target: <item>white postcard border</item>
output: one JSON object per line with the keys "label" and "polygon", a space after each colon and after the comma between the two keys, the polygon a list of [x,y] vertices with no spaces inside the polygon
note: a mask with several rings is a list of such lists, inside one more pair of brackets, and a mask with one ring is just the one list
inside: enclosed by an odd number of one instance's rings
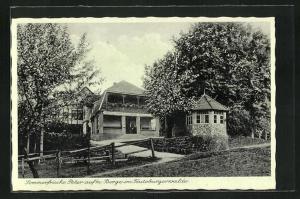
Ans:
{"label": "white postcard border", "polygon": [[[212,18],[206,17],[173,17],[161,18],[153,17],[137,18],[131,17],[127,18],[107,17],[102,18],[24,18],[12,19],[11,24],[11,59],[12,63],[11,68],[11,119],[12,157],[12,169],[11,178],[13,191],[53,191],[68,190],[72,191],[87,190],[143,190],[147,189],[162,190],[197,190],[201,189],[210,190],[218,190],[222,189],[233,190],[250,190],[248,189],[260,190],[275,189],[276,185],[275,176],[276,163],[275,158],[276,145],[275,134],[275,117],[276,113],[275,100],[276,93],[275,80],[275,17],[262,18],[250,17],[235,17],[237,18],[225,17]],[[146,178],[142,177],[134,178],[52,178],[28,179],[18,178],[18,123],[17,102],[18,98],[17,87],[17,37],[16,39],[17,24],[24,23],[144,23],[161,22],[270,22],[271,54],[271,176],[253,177],[156,177]]]}

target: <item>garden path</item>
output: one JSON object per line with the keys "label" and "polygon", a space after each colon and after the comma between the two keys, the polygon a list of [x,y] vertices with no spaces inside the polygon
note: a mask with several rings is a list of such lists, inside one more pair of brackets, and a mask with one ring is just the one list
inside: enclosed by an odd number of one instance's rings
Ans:
{"label": "garden path", "polygon": [[262,144],[247,145],[245,146],[233,147],[228,150],[239,149],[245,149],[256,148],[263,147],[267,147],[271,145],[270,143],[260,143]]}
{"label": "garden path", "polygon": [[[148,148],[146,148],[133,145],[125,145],[127,146],[118,147],[117,150],[124,154],[129,154],[136,157],[151,157],[152,154],[150,149],[147,150],[146,149]],[[161,152],[155,151],[155,156],[160,159],[158,162],[165,162],[174,160],[180,158],[184,157],[184,155],[177,154],[173,153],[165,152]],[[113,141],[91,141],[91,145],[96,146],[101,146],[110,144]],[[121,141],[115,140],[114,141],[116,146],[122,145],[124,141],[125,140],[119,140]],[[147,151],[138,152],[139,151],[142,151],[140,150],[145,150]],[[136,154],[133,152],[137,152]],[[130,154],[131,153],[133,153],[134,154]],[[123,141],[123,142],[119,142],[122,141]]]}

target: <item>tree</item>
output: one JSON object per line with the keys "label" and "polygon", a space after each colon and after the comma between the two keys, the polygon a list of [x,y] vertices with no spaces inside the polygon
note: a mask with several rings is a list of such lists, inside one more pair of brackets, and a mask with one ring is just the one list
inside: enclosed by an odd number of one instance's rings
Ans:
{"label": "tree", "polygon": [[[148,103],[151,112],[157,115],[171,114],[177,111],[185,111],[190,105],[193,100],[198,98],[202,95],[204,91],[222,103],[234,109],[238,106],[249,112],[251,119],[258,125],[259,118],[263,116],[269,117],[270,85],[270,46],[268,38],[264,34],[259,31],[254,31],[250,26],[246,26],[240,23],[198,23],[193,25],[189,32],[181,34],[179,38],[174,40],[175,48],[172,58],[168,55],[158,61],[151,67],[147,67],[145,77],[144,84],[149,98]],[[176,100],[171,97],[175,92],[177,95]],[[172,79],[174,74],[176,81]],[[185,108],[176,105],[181,104]],[[178,85],[173,83],[178,81]],[[159,100],[164,103],[158,103]]]}
{"label": "tree", "polygon": [[[47,120],[51,120],[53,111],[59,105],[58,101],[60,96],[68,97],[74,96],[75,90],[84,85],[88,82],[92,82],[92,80],[99,72],[91,69],[93,67],[92,63],[85,60],[89,48],[86,39],[86,35],[82,36],[78,45],[76,46],[72,43],[68,32],[67,27],[52,23],[46,24],[41,24],[37,23],[33,24],[18,25],[17,32],[17,48],[18,58],[17,62],[18,84],[18,129],[20,140],[19,146],[25,151],[25,144],[29,144],[30,135],[36,138],[44,127]],[[39,177],[30,161],[29,163],[34,177]],[[66,91],[66,85],[69,85],[69,89]]]}

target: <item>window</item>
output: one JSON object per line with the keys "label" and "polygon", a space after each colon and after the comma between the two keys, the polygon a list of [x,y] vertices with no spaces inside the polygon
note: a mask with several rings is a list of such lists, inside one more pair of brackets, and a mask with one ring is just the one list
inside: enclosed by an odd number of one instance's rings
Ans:
{"label": "window", "polygon": [[224,118],[221,114],[220,119],[220,123],[223,124],[224,122]]}
{"label": "window", "polygon": [[78,121],[79,120],[83,120],[83,112],[81,108],[79,111],[78,109],[77,116]]}
{"label": "window", "polygon": [[83,118],[83,113],[82,109],[73,109],[71,112],[72,119],[77,120],[82,120]]}
{"label": "window", "polygon": [[199,114],[199,118],[200,122],[198,123],[209,123],[209,112],[207,111],[200,111],[202,112],[198,112],[197,115]]}
{"label": "window", "polygon": [[186,121],[187,125],[191,125],[192,123],[192,115],[188,115]]}
{"label": "window", "polygon": [[198,123],[198,125],[201,121],[201,117],[200,113],[197,113],[196,118],[196,123]]}
{"label": "window", "polygon": [[209,123],[209,115],[205,115],[205,123]]}
{"label": "window", "polygon": [[223,115],[223,112],[221,111],[214,111],[214,114],[221,115]]}
{"label": "window", "polygon": [[68,119],[69,117],[69,109],[65,109],[63,113],[63,117],[64,119]]}
{"label": "window", "polygon": [[104,115],[103,118],[103,127],[106,128],[117,128],[121,129],[122,127],[122,117],[120,116]]}
{"label": "window", "polygon": [[77,110],[73,110],[72,109],[71,114],[72,119],[76,119],[77,117]]}
{"label": "window", "polygon": [[217,123],[217,115],[214,115],[214,123]]}
{"label": "window", "polygon": [[140,120],[140,129],[143,130],[156,130],[156,120],[154,118],[148,117],[141,117]]}

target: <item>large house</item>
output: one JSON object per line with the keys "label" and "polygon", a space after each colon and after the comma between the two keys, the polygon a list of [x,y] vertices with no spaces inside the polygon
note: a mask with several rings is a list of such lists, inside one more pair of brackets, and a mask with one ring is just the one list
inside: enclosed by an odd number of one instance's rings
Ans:
{"label": "large house", "polygon": [[145,102],[146,98],[144,90],[126,81],[121,81],[106,89],[98,100],[91,106],[84,106],[84,111],[83,132],[86,133],[90,131],[92,140],[100,140],[130,138],[134,138],[159,137],[159,119],[148,113]]}
{"label": "large house", "polygon": [[[98,100],[87,103],[83,106],[82,127],[83,133],[85,134],[89,132],[92,140],[126,139],[133,138],[141,138],[156,137],[163,136],[159,134],[160,126],[160,120],[148,112],[145,100],[146,100],[144,90],[126,81],[121,81],[106,89],[98,99]],[[177,136],[189,134],[194,135],[215,134],[215,133],[227,135],[226,126],[226,115],[228,108],[218,102],[214,99],[205,94],[204,93],[193,105],[191,109],[188,113],[184,113],[174,121],[174,127],[179,127],[181,133],[172,132],[172,136]]]}

